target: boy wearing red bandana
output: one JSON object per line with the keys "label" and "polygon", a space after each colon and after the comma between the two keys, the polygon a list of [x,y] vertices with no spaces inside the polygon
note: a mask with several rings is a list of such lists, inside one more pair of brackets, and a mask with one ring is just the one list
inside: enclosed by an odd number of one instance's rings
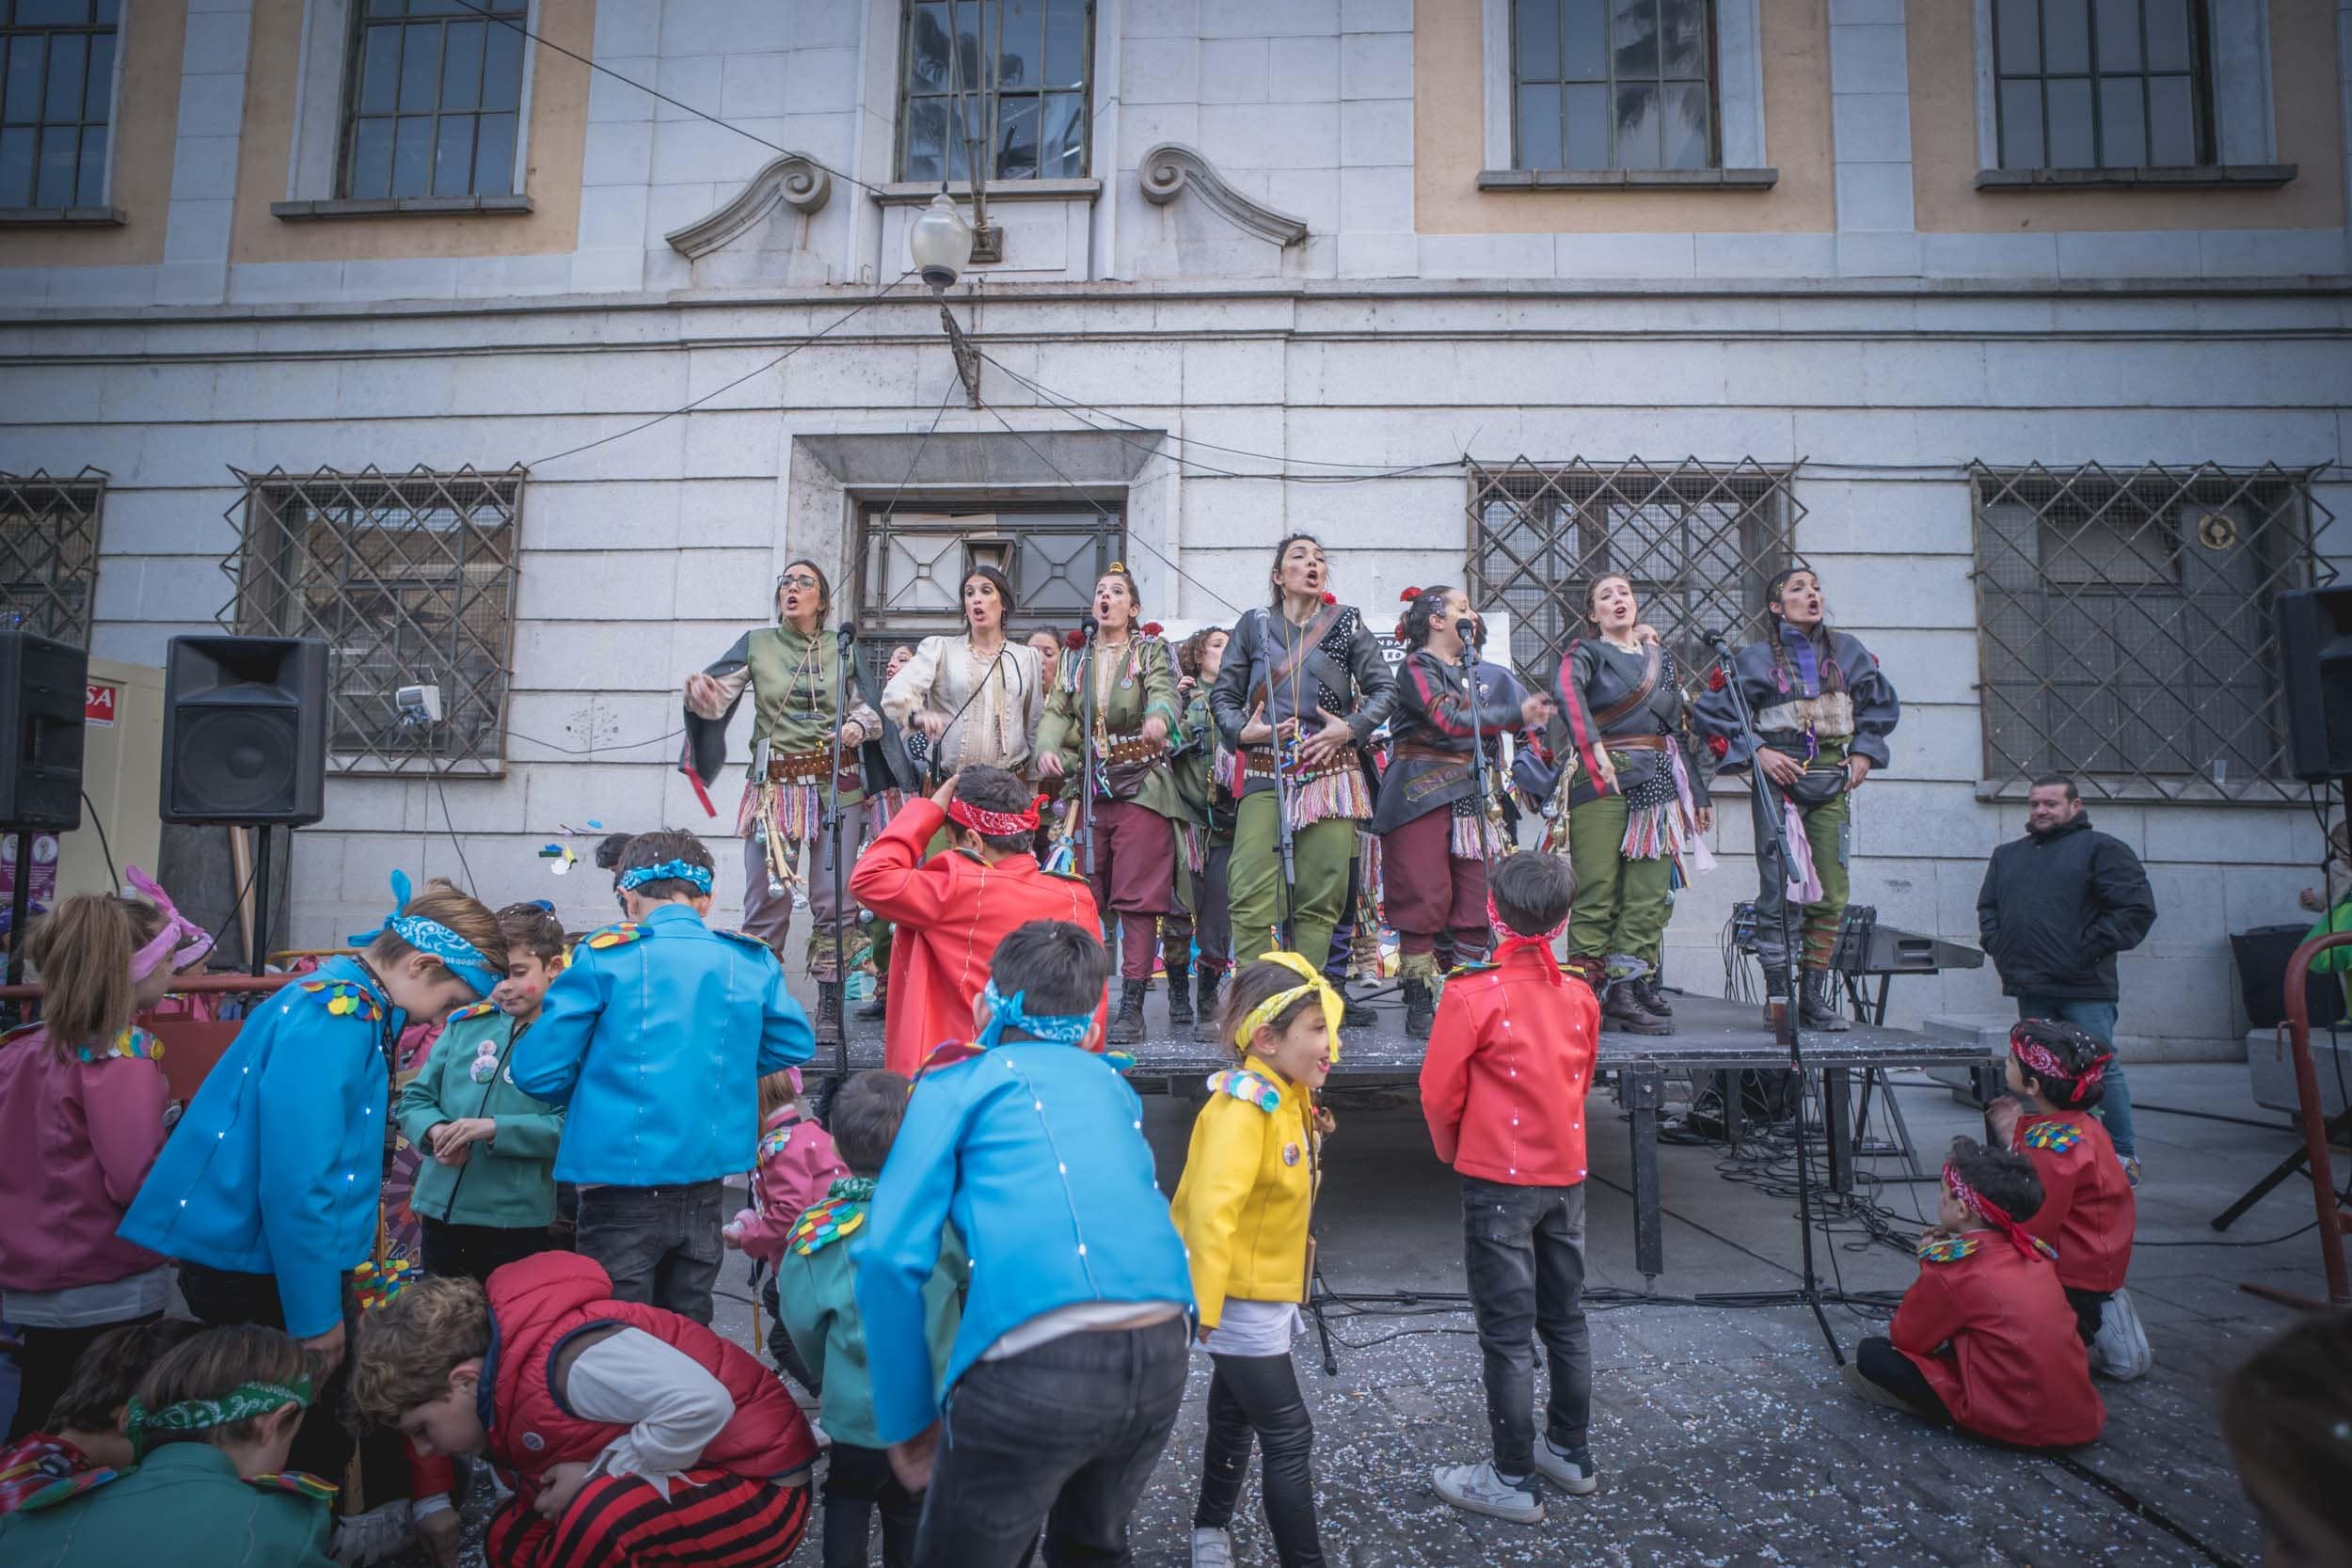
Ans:
{"label": "boy wearing red bandana", "polygon": [[2074,1025],[2048,1020],[2024,1020],[2012,1028],[2005,1078],[2011,1094],[1988,1107],[1986,1120],[1995,1139],[2030,1161],[2045,1195],[2029,1228],[2058,1250],[2058,1273],[2097,1370],[2124,1382],[2143,1376],[2153,1359],[2135,1308],[2123,1290],[2136,1226],[2136,1194],[2103,1124],[2091,1112],[2101,1098],[2101,1078],[2113,1051]]}
{"label": "boy wearing red bandana", "polygon": [[[889,978],[891,1004],[883,1038],[886,1069],[913,1078],[934,1045],[969,1037],[975,1002],[986,983],[996,944],[1014,928],[1035,920],[1065,921],[1095,933],[1103,928],[1096,900],[1085,879],[1041,870],[1030,849],[1039,820],[1034,799],[1015,776],[1003,768],[975,766],[948,779],[929,800],[911,801],[860,856],[849,880],[850,896],[878,918],[895,923]],[[953,848],[925,863],[924,850],[943,826],[952,832]]]}
{"label": "boy wearing red bandana", "polygon": [[2032,1166],[2019,1157],[1959,1138],[1944,1169],[1937,1227],[1921,1236],[1919,1278],[1904,1295],[1885,1338],[1865,1338],[1842,1375],[1848,1388],[1862,1398],[1934,1421],[1949,1421],[1986,1438],[2027,1448],[2068,1448],[2093,1441],[2104,1428],[2104,1404],[2091,1383],[2082,1341],[2072,1331],[2073,1314],[2055,1271],[2049,1246],[2026,1228],[2043,1200]]}

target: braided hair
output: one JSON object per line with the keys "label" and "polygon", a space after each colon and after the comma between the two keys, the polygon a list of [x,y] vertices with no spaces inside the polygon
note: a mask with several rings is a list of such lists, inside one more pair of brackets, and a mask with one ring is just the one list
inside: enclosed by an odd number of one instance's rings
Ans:
{"label": "braided hair", "polygon": [[[1783,690],[1798,689],[1796,670],[1783,641],[1783,618],[1778,609],[1785,587],[1795,575],[1818,576],[1809,566],[1789,565],[1771,578],[1764,592],[1764,638],[1772,655],[1776,676]],[[1824,696],[1846,689],[1846,674],[1835,655],[1835,639],[1824,612],[1814,640],[1821,691]]]}

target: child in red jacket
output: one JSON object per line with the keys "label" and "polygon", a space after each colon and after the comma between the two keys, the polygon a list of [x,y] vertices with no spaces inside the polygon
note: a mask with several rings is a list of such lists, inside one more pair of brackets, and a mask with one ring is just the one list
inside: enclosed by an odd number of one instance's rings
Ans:
{"label": "child in red jacket", "polygon": [[782,1386],[755,1357],[692,1320],[661,1308],[612,1299],[609,1275],[588,1257],[548,1251],[494,1271],[485,1288],[461,1276],[415,1280],[365,1320],[352,1388],[361,1417],[396,1429],[421,1453],[485,1453],[516,1491],[490,1523],[485,1549],[490,1568],[567,1568],[576,1563],[615,1568],[691,1561],[705,1568],[768,1568],[796,1551],[809,1514],[808,1471],[818,1452],[807,1422]]}
{"label": "child in red jacket", "polygon": [[769,1316],[768,1347],[778,1368],[814,1396],[822,1394],[818,1379],[793,1343],[780,1314],[775,1271],[800,1215],[825,1197],[834,1180],[850,1176],[829,1132],[810,1117],[803,1096],[803,1077],[796,1067],[759,1079],[761,1130],[753,1179],[754,1207],[739,1211],[723,1230],[723,1244],[754,1259],[755,1281],[763,1271],[762,1300]]}
{"label": "child in red jacket", "polygon": [[2100,1081],[2113,1051],[2071,1023],[2046,1020],[2023,1020],[2012,1028],[2006,1075],[2013,1099],[1997,1099],[1986,1111],[1994,1139],[2029,1159],[2043,1190],[2043,1201],[2028,1229],[2058,1250],[2058,1277],[2076,1313],[2080,1337],[2090,1347],[2093,1369],[2122,1382],[2144,1376],[2153,1356],[2124,1285],[2136,1226],[2136,1194],[2101,1120],[2091,1113],[2103,1095]]}
{"label": "child in red jacket", "polygon": [[[1586,1440],[1591,1386],[1589,1336],[1582,1309],[1585,1134],[1581,1125],[1597,1047],[1598,1006],[1589,986],[1564,974],[1550,948],[1572,906],[1573,877],[1563,859],[1534,853],[1505,858],[1489,876],[1488,918],[1502,942],[1491,962],[1459,969],[1444,987],[1419,1084],[1436,1153],[1462,1176],[1467,1275],[1482,1353],[1494,1455],[1490,1462],[1437,1467],[1434,1481],[1441,1497],[1466,1510],[1527,1524],[1545,1517],[1534,1475],[1539,1471],[1573,1495],[1589,1495],[1598,1484]],[[1534,1340],[1541,1337],[1550,1367],[1547,1429],[1539,1442],[1534,1428]]]}
{"label": "child in red jacket", "polygon": [[1944,1168],[1937,1227],[1924,1234],[1917,1248],[1921,1276],[1907,1291],[1884,1338],[1866,1338],[1842,1373],[1848,1387],[1864,1398],[1935,1420],[1947,1420],[1994,1440],[2036,1449],[2071,1447],[2095,1440],[2104,1425],[2104,1405],[2090,1382],[2086,1355],[2045,1243],[2026,1228],[2043,1198],[2032,1167],[2023,1158],[1959,1138]]}

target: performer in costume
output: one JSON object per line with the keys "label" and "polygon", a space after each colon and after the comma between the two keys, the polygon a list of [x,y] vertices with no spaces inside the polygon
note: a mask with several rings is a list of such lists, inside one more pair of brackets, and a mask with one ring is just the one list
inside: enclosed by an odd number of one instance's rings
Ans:
{"label": "performer in costume", "polygon": [[966,628],[961,635],[923,638],[913,657],[889,683],[882,695],[882,710],[893,722],[925,736],[932,776],[941,779],[967,766],[1000,767],[1025,778],[1031,776],[1032,740],[1043,714],[1044,689],[1039,655],[1031,645],[1007,642],[1005,624],[1013,607],[1009,582],[997,568],[981,564],[965,576],[961,592]]}
{"label": "performer in costume", "polygon": [[[1186,816],[1178,825],[1177,908],[1162,924],[1163,970],[1168,980],[1170,1025],[1193,1028],[1196,1040],[1216,1039],[1217,994],[1232,959],[1227,894],[1236,804],[1226,782],[1225,757],[1209,707],[1208,693],[1219,672],[1230,635],[1224,628],[1207,627],[1195,631],[1178,648],[1178,694],[1185,711],[1171,751],[1171,767]],[[1196,942],[1200,949],[1197,966],[1192,956]]]}
{"label": "performer in costume", "polygon": [[[1291,947],[1320,971],[1327,959],[1333,927],[1350,913],[1343,906],[1359,826],[1373,816],[1372,789],[1358,751],[1388,718],[1396,681],[1360,613],[1326,592],[1330,571],[1323,548],[1311,534],[1292,534],[1279,545],[1271,573],[1273,605],[1245,611],[1235,627],[1209,701],[1222,739],[1236,754],[1240,799],[1229,893],[1235,962],[1249,962],[1276,948],[1276,928],[1288,920]],[[1290,805],[1295,886],[1285,891],[1275,768],[1280,757]]]}
{"label": "performer in costume", "polygon": [[[1400,670],[1390,724],[1390,756],[1372,826],[1381,842],[1381,882],[1386,921],[1398,932],[1407,1037],[1426,1040],[1434,1022],[1438,974],[1434,946],[1440,931],[1453,932],[1456,962],[1476,962],[1487,948],[1486,862],[1508,851],[1509,842],[1489,808],[1503,781],[1490,774],[1482,799],[1472,749],[1520,726],[1540,724],[1549,717],[1550,701],[1528,691],[1508,673],[1487,664],[1466,673],[1460,624],[1472,619],[1467,594],[1456,587],[1407,589],[1398,636],[1409,650]],[[1474,705],[1470,687],[1474,677],[1478,686]]]}
{"label": "performer in costume", "polygon": [[841,847],[853,857],[863,833],[863,804],[869,777],[879,788],[895,782],[879,747],[884,733],[854,670],[850,672],[848,713],[835,713],[843,649],[827,621],[831,608],[829,580],[814,562],[801,559],[788,564],[776,582],[778,625],[745,633],[719,660],[685,681],[687,759],[681,766],[705,784],[725,764],[725,726],[747,689],[755,704],[752,754],[738,812],[745,871],[743,928],[784,956],[795,908],[805,902],[812,917],[806,942],[807,971],[818,986],[817,1037],[829,1041],[839,1037],[842,989],[835,951],[848,952],[854,910],[835,898],[835,880],[826,817],[835,728],[841,747]]}
{"label": "performer in costume", "polygon": [[[1719,670],[1712,672],[1692,715],[1723,772],[1749,768],[1760,886],[1756,903],[1756,946],[1770,998],[1787,995],[1782,918],[1786,899],[1802,898],[1801,933],[1804,974],[1801,1022],[1811,1029],[1844,1030],[1847,1022],[1833,1011],[1827,970],[1850,889],[1851,828],[1848,797],[1891,757],[1886,740],[1900,718],[1898,696],[1874,657],[1856,638],[1828,626],[1820,578],[1808,568],[1788,568],[1772,578],[1765,592],[1765,637],[1738,650],[1733,661],[1756,733],[1740,733],[1737,706]],[[1783,816],[1796,866],[1780,865],[1770,813]]]}
{"label": "performer in costume", "polygon": [[[1089,879],[1098,907],[1119,917],[1120,1000],[1107,1035],[1111,1044],[1134,1044],[1145,1037],[1142,1007],[1157,950],[1159,917],[1170,911],[1175,874],[1175,829],[1184,811],[1170,765],[1168,740],[1181,718],[1171,653],[1154,623],[1139,626],[1139,593],[1123,564],[1115,562],[1096,584],[1093,610],[1098,628],[1092,644],[1062,660],[1036,742],[1040,775],[1050,784],[1084,773],[1073,791],[1092,790],[1093,863]],[[1093,753],[1081,768],[1089,703],[1092,710]]]}
{"label": "performer in costume", "polygon": [[1660,986],[1659,968],[1676,872],[1685,880],[1714,863],[1702,837],[1714,826],[1704,768],[1685,765],[1684,693],[1676,658],[1640,623],[1638,602],[1629,578],[1607,574],[1589,585],[1586,615],[1599,635],[1572,641],[1558,673],[1556,685],[1578,765],[1565,802],[1577,890],[1568,940],[1569,961],[1604,998],[1603,1015],[1634,1034],[1672,1034],[1672,1009]]}

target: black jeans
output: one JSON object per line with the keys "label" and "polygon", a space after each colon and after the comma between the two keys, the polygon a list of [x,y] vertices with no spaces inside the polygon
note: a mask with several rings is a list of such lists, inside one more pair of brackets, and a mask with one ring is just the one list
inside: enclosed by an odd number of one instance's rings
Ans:
{"label": "black jeans", "polygon": [[914,1558],[920,1568],[1013,1568],[1025,1560],[1042,1525],[1046,1568],[1131,1563],[1126,1526],[1177,1418],[1187,1370],[1187,1320],[1176,1318],[1139,1329],[1074,1332],[1002,1360],[976,1362],[950,1390]]}
{"label": "black jeans", "polygon": [[18,1370],[18,1402],[7,1429],[7,1441],[13,1444],[33,1431],[48,1429],[48,1416],[56,1402],[71,1384],[77,1362],[96,1339],[118,1327],[158,1321],[161,1313],[151,1313],[116,1322],[72,1327],[20,1327],[16,1332],[20,1345],[9,1354]]}
{"label": "black jeans", "polygon": [[882,1520],[882,1568],[907,1568],[913,1561],[923,1506],[923,1495],[907,1491],[892,1470],[886,1450],[835,1442],[829,1448],[823,1489],[823,1568],[866,1568],[872,1512],[879,1508]]}
{"label": "black jeans", "polygon": [[1236,1510],[1254,1433],[1264,1445],[1262,1484],[1264,1510],[1282,1568],[1319,1568],[1327,1561],[1319,1544],[1311,1465],[1312,1428],[1290,1354],[1264,1356],[1213,1355],[1214,1370],[1209,1390],[1202,1481],[1194,1521],[1195,1528],[1228,1528]]}
{"label": "black jeans", "polygon": [[421,1230],[421,1264],[427,1275],[468,1277],[485,1285],[492,1271],[549,1248],[548,1231],[545,1227],[505,1227],[453,1223],[420,1216]]}
{"label": "black jeans", "polygon": [[577,1250],[600,1264],[612,1278],[614,1299],[660,1307],[707,1326],[713,1316],[713,1291],[723,1253],[721,1238],[723,1182],[716,1179],[669,1187],[588,1186],[580,1193]]}
{"label": "black jeans", "polygon": [[[346,1349],[333,1371],[314,1387],[312,1401],[294,1437],[284,1469],[312,1474],[340,1488],[357,1445],[348,1397],[351,1370],[358,1343],[357,1299],[346,1276],[342,1296]],[[179,1286],[192,1316],[210,1326],[258,1324],[284,1330],[285,1324],[276,1275],[227,1271],[184,1261],[180,1264]]]}
{"label": "black jeans", "polygon": [[818,1381],[795,1344],[782,1317],[776,1277],[771,1270],[761,1286],[761,1299],[770,1319],[767,1336],[767,1347],[780,1372],[786,1374],[810,1395],[822,1398]]}
{"label": "black jeans", "polygon": [[1581,1184],[1561,1187],[1518,1186],[1463,1178],[1466,1273],[1481,1351],[1496,1469],[1514,1480],[1533,1473],[1534,1342],[1540,1338],[1549,1361],[1549,1386],[1546,1434],[1556,1448],[1575,1452],[1586,1445],[1591,1388],[1589,1329],[1581,1306],[1585,1192]]}
{"label": "black jeans", "polygon": [[2087,1347],[2093,1342],[2102,1324],[2105,1304],[2111,1299],[2113,1292],[2087,1291],[2065,1287],[2064,1293],[2076,1318],[2078,1336]]}
{"label": "black jeans", "polygon": [[1881,1336],[1863,1338],[1856,1347],[1856,1366],[1863,1375],[1875,1384],[1901,1397],[1927,1418],[1950,1420],[1948,1410],[1931,1384],[1909,1356],[1893,1347],[1889,1339]]}

